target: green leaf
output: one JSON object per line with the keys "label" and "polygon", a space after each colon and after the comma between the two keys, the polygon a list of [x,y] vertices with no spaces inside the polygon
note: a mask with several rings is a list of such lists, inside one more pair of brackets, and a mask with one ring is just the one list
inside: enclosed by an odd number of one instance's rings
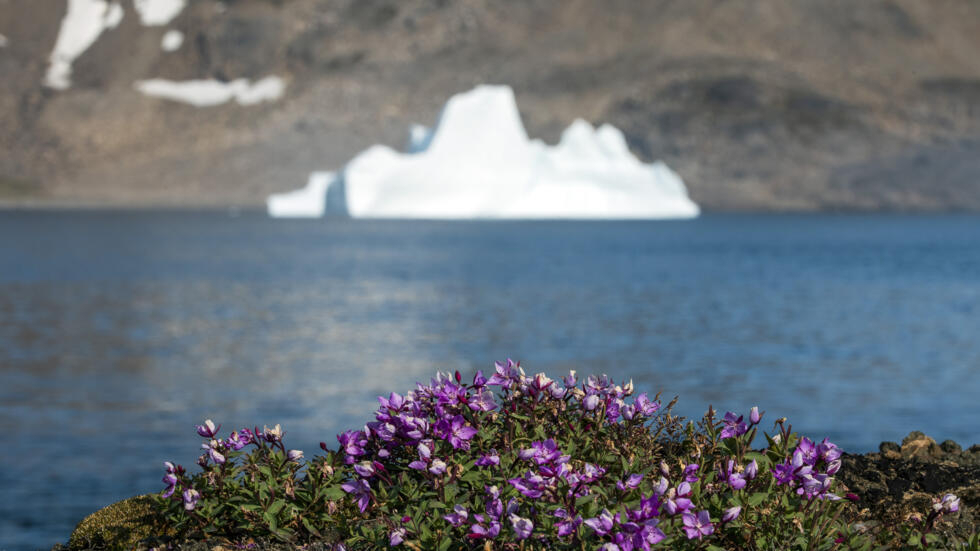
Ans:
{"label": "green leaf", "polygon": [[310,520],[306,517],[301,517],[301,521],[303,525],[307,530],[311,534],[317,537],[322,537],[321,533],[315,528]]}
{"label": "green leaf", "polygon": [[749,496],[747,500],[746,500],[749,506],[757,506],[766,500],[769,496],[769,494],[765,492],[756,492]]}
{"label": "green leaf", "polygon": [[278,522],[275,515],[268,512],[268,511],[263,514],[263,518],[268,526],[271,532],[276,532],[278,528]]}
{"label": "green leaf", "polygon": [[277,515],[282,509],[286,504],[285,500],[281,499],[277,499],[270,505],[266,512],[271,515]]}
{"label": "green leaf", "polygon": [[323,492],[326,498],[333,501],[337,501],[343,498],[346,494],[340,486],[336,485],[328,488]]}
{"label": "green leaf", "polygon": [[455,503],[455,499],[458,494],[459,489],[457,484],[453,483],[454,484],[447,484],[444,489],[445,495],[445,503],[450,504]]}

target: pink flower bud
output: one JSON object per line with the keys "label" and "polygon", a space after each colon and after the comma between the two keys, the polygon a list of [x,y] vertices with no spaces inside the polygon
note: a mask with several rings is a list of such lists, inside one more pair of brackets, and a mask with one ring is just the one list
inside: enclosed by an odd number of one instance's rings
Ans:
{"label": "pink flower bud", "polygon": [[735,506],[725,510],[722,518],[723,522],[730,522],[734,520],[739,516],[742,509],[741,506]]}

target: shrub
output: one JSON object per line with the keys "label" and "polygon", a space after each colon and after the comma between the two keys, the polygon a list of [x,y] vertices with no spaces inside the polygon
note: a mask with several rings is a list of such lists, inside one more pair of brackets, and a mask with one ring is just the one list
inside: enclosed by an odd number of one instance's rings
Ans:
{"label": "shrub", "polygon": [[841,467],[841,450],[826,439],[818,443],[795,434],[784,418],[776,420],[762,450],[752,449],[764,415],[753,407],[747,417],[730,412],[719,418],[711,408],[697,424],[671,414],[672,406],[643,392],[635,395],[632,383],[618,385],[603,375],[579,381],[574,372],[558,381],[541,374],[527,377],[519,365],[507,360],[488,379],[479,371],[468,384],[459,375],[440,374],[403,396],[394,392],[382,398],[374,419],[361,430],[349,430],[337,436],[337,450],[321,442],[324,453],[307,461],[303,452],[286,448],[281,427],[238,430],[223,438],[210,420],[197,427],[204,451],[198,462],[203,471],[191,477],[181,466],[166,463],[165,492],[157,499],[169,527],[183,538],[241,542],[251,538],[273,538],[286,542],[325,542],[339,549],[559,549],[646,550],[657,546],[674,549],[801,549],[871,548],[876,541],[894,540],[909,546],[937,547],[967,543],[978,549],[977,537],[966,543],[933,532],[938,519],[959,509],[957,496],[945,495],[916,523],[874,528],[849,522],[857,496],[840,491],[833,476]]}

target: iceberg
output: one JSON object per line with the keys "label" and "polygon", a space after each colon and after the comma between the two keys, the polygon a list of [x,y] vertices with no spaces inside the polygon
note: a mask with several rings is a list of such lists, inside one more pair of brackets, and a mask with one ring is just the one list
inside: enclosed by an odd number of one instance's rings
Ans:
{"label": "iceberg", "polygon": [[[662,162],[643,164],[630,152],[622,132],[607,123],[597,129],[584,120],[576,120],[564,131],[558,144],[552,147],[541,141],[528,139],[511,87],[483,85],[452,97],[446,104],[434,129],[413,125],[404,154],[384,145],[374,145],[352,159],[324,189],[326,208],[314,208],[322,198],[315,196],[309,185],[292,198],[311,201],[307,209],[295,208],[290,213],[313,213],[341,210],[353,218],[458,219],[637,219],[691,218],[699,215],[699,208],[688,196],[682,179]],[[274,195],[266,202],[270,216],[282,216],[282,195]],[[331,199],[344,200],[343,208],[331,208]],[[327,188],[340,190],[329,194]]]}
{"label": "iceberg", "polygon": [[318,218],[324,216],[328,190],[331,184],[336,178],[336,172],[312,172],[304,188],[280,194],[272,194],[267,200],[267,207],[270,216],[281,218]]}

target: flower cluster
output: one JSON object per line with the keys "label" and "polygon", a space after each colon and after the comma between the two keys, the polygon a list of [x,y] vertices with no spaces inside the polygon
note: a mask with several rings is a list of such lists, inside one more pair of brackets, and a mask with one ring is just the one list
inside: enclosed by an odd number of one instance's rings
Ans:
{"label": "flower cluster", "polygon": [[779,485],[784,484],[796,489],[796,493],[810,499],[826,499],[837,500],[841,498],[829,491],[833,480],[833,475],[840,469],[842,452],[837,446],[825,439],[819,444],[815,444],[810,439],[803,437],[788,460],[773,467],[772,473]]}
{"label": "flower cluster", "polygon": [[[818,444],[794,434],[779,419],[765,449],[752,448],[763,414],[755,407],[745,416],[730,411],[717,420],[711,408],[697,426],[672,415],[671,408],[645,393],[634,395],[633,383],[617,384],[605,376],[550,378],[543,374],[527,376],[517,362],[497,362],[489,378],[479,371],[466,383],[460,373],[441,373],[409,392],[381,397],[373,420],[360,429],[339,433],[336,447],[320,442],[324,455],[306,459],[302,451],[285,448],[282,427],[236,431],[221,439],[219,427],[209,420],[196,428],[202,439],[201,474],[190,478],[182,467],[167,463],[162,497],[172,520],[182,533],[221,534],[231,540],[254,536],[256,530],[285,541],[322,541],[339,549],[428,549],[541,548],[627,551],[663,548],[700,549],[705,547],[742,548],[804,528],[812,537],[831,542],[850,537],[839,519],[849,500],[839,500],[834,475],[841,467],[841,450],[826,439]],[[932,518],[958,511],[959,500],[951,494],[936,501]]]}

